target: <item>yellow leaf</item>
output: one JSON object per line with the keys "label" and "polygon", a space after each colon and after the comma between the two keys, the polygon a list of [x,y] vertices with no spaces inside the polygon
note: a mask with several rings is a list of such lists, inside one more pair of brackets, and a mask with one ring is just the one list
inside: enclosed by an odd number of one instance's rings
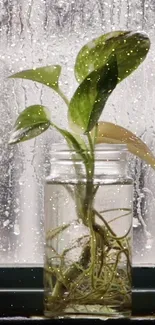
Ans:
{"label": "yellow leaf", "polygon": [[144,142],[134,134],[130,131],[118,125],[108,122],[99,122],[97,132],[96,143],[102,143],[119,144],[123,143],[127,145],[129,151],[133,154],[137,156],[151,165],[151,167],[155,169],[155,157],[153,154]]}

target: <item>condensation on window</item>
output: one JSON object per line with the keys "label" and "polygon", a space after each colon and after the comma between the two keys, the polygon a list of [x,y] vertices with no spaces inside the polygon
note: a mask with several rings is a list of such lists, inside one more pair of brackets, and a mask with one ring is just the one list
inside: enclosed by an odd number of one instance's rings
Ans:
{"label": "condensation on window", "polygon": [[[137,71],[119,85],[109,100],[102,116],[103,120],[115,122],[130,129],[143,139],[154,152],[155,138],[155,63],[155,4],[153,0],[77,0],[14,0],[10,1],[0,0],[0,264],[43,264],[43,229],[44,219],[43,204],[44,180],[49,171],[50,161],[50,149],[52,143],[60,141],[60,136],[53,130],[48,131],[34,140],[13,146],[7,145],[12,126],[19,112],[29,105],[41,103],[50,108],[52,121],[60,126],[67,127],[67,110],[64,103],[51,89],[36,83],[29,81],[7,79],[9,75],[20,70],[54,64],[59,64],[63,66],[60,82],[63,90],[70,99],[76,87],[74,75],[74,67],[75,57],[82,45],[105,32],[124,29],[133,30],[145,30],[151,38],[151,50],[146,60]],[[154,215],[155,207],[155,171],[138,159],[132,157],[130,167],[131,174],[134,178],[134,217],[133,222],[134,228],[133,259],[134,265],[155,264],[155,219]]]}

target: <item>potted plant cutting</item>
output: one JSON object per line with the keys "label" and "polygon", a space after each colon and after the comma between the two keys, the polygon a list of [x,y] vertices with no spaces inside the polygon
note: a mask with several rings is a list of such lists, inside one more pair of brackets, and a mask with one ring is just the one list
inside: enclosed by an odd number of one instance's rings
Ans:
{"label": "potted plant cutting", "polygon": [[[60,242],[69,236],[71,223],[63,220],[54,227],[51,221],[45,235],[46,246],[44,275],[46,291],[45,296],[45,315],[49,317],[64,317],[68,315],[102,316],[106,315],[115,316],[122,315],[129,316],[131,311],[131,237],[131,227],[121,236],[113,229],[112,222],[132,215],[132,207],[113,206],[101,212],[96,209],[96,199],[101,184],[96,179],[97,151],[98,145],[102,143],[115,144],[113,150],[117,153],[117,145],[121,153],[103,159],[103,164],[112,162],[112,172],[114,167],[113,162],[123,159],[124,151],[119,144],[125,144],[130,152],[144,160],[154,168],[155,164],[155,158],[144,142],[130,131],[116,124],[99,120],[107,100],[118,84],[135,70],[144,60],[149,50],[150,42],[148,36],[140,32],[116,31],[101,36],[85,45],[78,53],[75,64],[75,77],[79,84],[70,102],[59,87],[59,79],[61,72],[61,67],[57,65],[22,71],[15,74],[10,78],[18,78],[27,79],[44,84],[56,92],[64,101],[68,108],[68,120],[71,131],[59,127],[51,121],[48,108],[41,105],[32,105],[21,112],[16,121],[8,143],[12,144],[28,140],[37,136],[51,127],[56,129],[65,139],[68,149],[62,150],[64,156],[69,153],[69,167],[70,171],[74,170],[74,177],[77,181],[71,183],[67,180],[60,183],[66,190],[62,200],[69,196],[74,203],[74,217],[79,225],[85,228],[85,233],[81,236],[78,232],[78,237],[73,241],[69,242],[68,247],[64,244],[59,246]],[[121,175],[115,184],[121,188],[126,184],[130,184]],[[80,249],[78,256],[74,261],[74,249]],[[107,215],[113,211],[116,217],[109,220]],[[54,212],[51,207],[49,218],[54,218]],[[111,156],[111,148],[104,146],[102,152],[109,150]],[[61,209],[59,220],[64,213],[71,213]],[[50,194],[50,201],[54,196],[54,186]],[[105,169],[102,181],[102,185],[105,185]],[[69,177],[69,171],[65,169],[64,175]]]}

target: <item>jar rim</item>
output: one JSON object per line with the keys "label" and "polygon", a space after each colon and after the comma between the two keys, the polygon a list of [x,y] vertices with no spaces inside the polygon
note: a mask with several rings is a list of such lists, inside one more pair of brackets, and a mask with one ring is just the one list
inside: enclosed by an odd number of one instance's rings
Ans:
{"label": "jar rim", "polygon": [[[103,151],[106,152],[127,152],[128,150],[127,145],[125,144],[111,144],[103,143],[101,144],[96,144],[95,147],[95,152],[99,152],[98,153]],[[52,144],[51,149],[52,149],[51,152],[69,152],[77,152],[72,148],[68,148],[70,147],[66,144],[61,142],[60,143],[56,143]]]}
{"label": "jar rim", "polygon": [[[108,161],[126,161],[126,157],[128,152],[128,147],[124,144],[97,144],[94,151],[95,157],[95,161],[103,161],[107,162]],[[73,154],[74,156],[74,161],[81,161],[81,156],[77,154],[79,153],[73,149],[69,148],[67,144],[61,143],[54,143],[56,144],[52,144],[51,157],[52,155],[52,161],[58,160],[59,161],[69,161],[73,160]]]}

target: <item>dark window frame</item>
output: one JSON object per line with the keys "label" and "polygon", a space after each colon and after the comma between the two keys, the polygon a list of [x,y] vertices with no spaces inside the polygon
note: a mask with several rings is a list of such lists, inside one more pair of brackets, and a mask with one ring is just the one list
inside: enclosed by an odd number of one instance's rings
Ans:
{"label": "dark window frame", "polygon": [[[43,316],[43,267],[31,267],[0,267],[0,300],[1,304],[0,313],[0,317],[15,316],[23,316],[27,317],[34,316]],[[133,267],[133,289],[132,293],[133,305],[133,315],[150,315],[155,313],[155,267]]]}

